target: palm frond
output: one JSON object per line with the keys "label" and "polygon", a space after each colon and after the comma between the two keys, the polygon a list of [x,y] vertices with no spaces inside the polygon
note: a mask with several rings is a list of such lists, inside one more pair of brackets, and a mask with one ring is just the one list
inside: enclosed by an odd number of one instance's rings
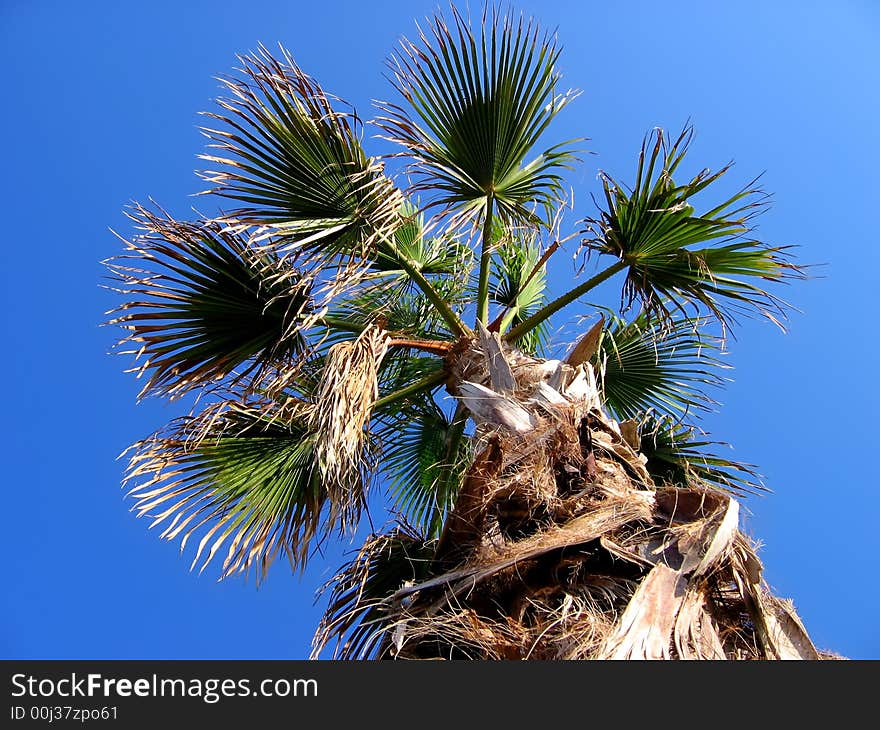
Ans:
{"label": "palm frond", "polygon": [[[328,343],[346,337],[345,329],[356,326],[361,327],[371,323],[381,323],[384,329],[397,335],[441,341],[452,339],[453,335],[430,301],[418,290],[413,290],[406,277],[383,279],[373,284],[363,286],[349,296],[339,299],[337,304],[322,321],[330,327]],[[434,285],[436,290],[455,309],[461,310],[467,302],[460,282],[452,279],[438,279]]]}
{"label": "palm frond", "polygon": [[679,417],[693,410],[709,410],[716,404],[706,391],[723,385],[724,379],[719,372],[726,367],[716,356],[719,346],[717,341],[700,333],[705,323],[702,319],[676,316],[661,327],[643,311],[630,323],[619,317],[613,317],[601,336],[596,354],[592,358],[606,405],[619,421],[634,418],[640,412],[652,410],[659,414]]}
{"label": "palm frond", "polygon": [[123,354],[135,354],[137,376],[150,375],[140,395],[152,392],[172,396],[230,375],[238,382],[249,375],[255,383],[269,376],[282,380],[305,350],[304,332],[314,323],[310,279],[264,249],[258,251],[247,237],[226,231],[220,224],[203,221],[195,223],[181,222],[138,206],[130,216],[144,233],[129,241],[125,253],[106,262],[118,289],[128,300],[110,313],[117,315],[107,323],[122,326],[129,334],[117,346]]}
{"label": "palm frond", "polygon": [[656,483],[681,487],[707,485],[735,495],[747,495],[766,490],[753,465],[734,461],[719,456],[715,451],[715,447],[727,445],[699,437],[696,430],[667,416],[663,417],[649,415],[643,418],[639,428],[640,438],[640,450],[647,458],[646,467]]}
{"label": "palm frond", "polygon": [[[402,348],[395,348],[384,359],[378,375],[380,397],[389,395],[439,372],[443,369],[444,363],[442,359],[434,356],[416,356]],[[394,410],[404,407],[403,405],[395,404]]]}
{"label": "palm frond", "polygon": [[[541,255],[534,232],[530,235],[515,231],[512,235],[503,236],[495,248],[489,294],[490,301],[503,307],[497,323],[498,332],[503,333],[510,327],[518,325],[540,309],[544,303],[547,285],[545,265],[541,263]],[[537,354],[546,343],[548,333],[546,322],[541,324],[513,342],[519,349],[530,354]]]}
{"label": "palm frond", "polygon": [[532,205],[554,203],[561,189],[560,169],[568,167],[573,159],[568,143],[552,146],[526,160],[549,124],[575,95],[556,93],[560,78],[556,65],[559,52],[554,38],[541,32],[534,22],[506,15],[499,19],[497,9],[488,10],[476,32],[454,7],[452,28],[439,13],[428,20],[427,31],[419,30],[418,42],[403,39],[400,52],[389,61],[394,85],[414,112],[390,103],[382,104],[383,116],[376,121],[391,140],[403,146],[413,159],[414,189],[434,196],[427,205],[460,212],[463,218],[476,220],[492,199],[501,218],[533,219]]}
{"label": "palm frond", "polygon": [[381,162],[367,157],[360,143],[357,116],[333,109],[334,100],[310,77],[306,75],[282,47],[280,61],[261,46],[258,53],[239,57],[243,78],[219,79],[231,97],[216,100],[221,112],[208,112],[204,115],[220,123],[219,128],[203,128],[213,152],[201,158],[223,167],[201,173],[205,179],[216,186],[208,191],[244,204],[227,217],[257,225],[271,225],[292,239],[297,253],[318,251],[323,260],[335,256],[364,257],[398,228],[402,196],[384,174]]}
{"label": "palm frond", "polygon": [[669,147],[663,130],[654,130],[643,141],[634,188],[630,189],[602,174],[606,206],[599,218],[588,218],[584,244],[588,250],[615,256],[629,268],[623,292],[626,306],[637,298],[647,311],[669,317],[670,306],[681,309],[688,304],[700,306],[726,326],[734,322],[736,314],[762,314],[778,324],[788,305],[762,286],[802,276],[802,270],[788,260],[788,246],[771,246],[752,238],[751,219],[765,206],[765,197],[753,182],[720,204],[697,215],[691,199],[718,180],[730,169],[730,164],[715,172],[704,169],[683,185],[677,185],[672,177],[687,153],[694,131],[688,126]]}
{"label": "palm frond", "polygon": [[430,538],[439,537],[445,515],[456,497],[464,469],[468,460],[468,440],[463,438],[458,424],[454,424],[429,396],[399,406],[392,419],[386,419],[378,435],[383,448],[382,469],[394,501],[394,510]]}
{"label": "palm frond", "polygon": [[389,633],[393,628],[392,605],[386,600],[405,584],[423,581],[428,575],[435,544],[425,539],[410,527],[401,524],[389,533],[369,537],[351,562],[341,567],[333,579],[326,584],[322,592],[330,591],[328,605],[313,642],[312,658],[317,658],[324,649],[335,642],[334,659],[366,659],[375,656],[389,640]]}
{"label": "palm frond", "polygon": [[427,276],[439,276],[466,279],[471,266],[473,256],[470,248],[448,233],[433,235],[426,224],[424,214],[413,204],[406,202],[401,208],[401,224],[394,232],[392,240],[393,246],[380,244],[370,265],[372,270],[387,274],[405,274],[401,266],[401,258],[406,258],[418,271]]}
{"label": "palm frond", "polygon": [[201,571],[225,547],[221,577],[254,571],[260,581],[279,552],[286,553],[295,569],[304,565],[313,541],[332,526],[321,517],[328,497],[316,458],[314,433],[309,426],[309,412],[301,403],[292,402],[282,409],[260,401],[248,404],[223,403],[210,407],[199,416],[177,419],[162,431],[136,445],[126,473],[126,482],[137,483],[130,493],[136,500],[133,511],[164,527],[161,537],[170,541],[180,537],[182,553],[190,540],[201,535],[192,564],[193,569],[202,558]]}

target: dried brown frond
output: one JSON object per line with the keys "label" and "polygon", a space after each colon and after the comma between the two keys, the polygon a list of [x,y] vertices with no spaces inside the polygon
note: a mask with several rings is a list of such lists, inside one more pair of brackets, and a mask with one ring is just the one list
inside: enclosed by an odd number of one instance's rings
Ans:
{"label": "dried brown frond", "polygon": [[334,519],[339,518],[344,526],[353,523],[363,504],[364,493],[360,486],[368,466],[365,462],[366,432],[374,404],[378,396],[378,369],[388,348],[388,334],[376,326],[371,324],[356,339],[337,343],[330,348],[315,396],[312,427],[316,435],[316,453],[329,494]]}
{"label": "dried brown frond", "polygon": [[407,582],[411,582],[424,575],[430,563],[434,548],[434,542],[426,542],[422,536],[408,525],[398,524],[390,533],[369,536],[351,562],[343,566],[323,588],[321,592],[330,592],[328,604],[312,643],[312,658],[318,658],[321,652],[334,643],[333,658],[354,659],[365,659],[376,653],[382,643],[388,641],[388,630],[394,619],[394,612],[386,600],[389,594]]}

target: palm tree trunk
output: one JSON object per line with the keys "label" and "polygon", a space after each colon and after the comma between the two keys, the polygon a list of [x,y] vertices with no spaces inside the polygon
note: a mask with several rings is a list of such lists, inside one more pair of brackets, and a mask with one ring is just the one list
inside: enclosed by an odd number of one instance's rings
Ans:
{"label": "palm tree trunk", "polygon": [[511,349],[495,334],[482,329],[468,348],[448,358],[449,390],[470,410],[481,448],[465,480],[436,550],[431,578],[399,589],[391,599],[393,626],[382,653],[399,658],[556,659],[821,659],[791,604],[772,595],[761,577],[762,566],[748,537],[739,530],[739,505],[729,494],[699,484],[676,486],[653,483],[632,433],[605,414],[591,366],[533,359]]}

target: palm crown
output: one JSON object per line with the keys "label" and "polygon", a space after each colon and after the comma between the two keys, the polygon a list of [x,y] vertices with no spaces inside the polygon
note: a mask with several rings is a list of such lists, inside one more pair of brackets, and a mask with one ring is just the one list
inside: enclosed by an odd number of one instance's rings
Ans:
{"label": "palm crown", "polygon": [[[696,486],[737,494],[761,488],[751,467],[720,458],[693,422],[723,379],[713,321],[724,331],[741,315],[784,316],[784,304],[764,287],[801,274],[782,248],[754,239],[751,220],[765,199],[752,183],[727,200],[700,202],[729,168],[678,178],[692,135],[689,128],[672,139],[658,129],[646,135],[631,183],[604,176],[598,211],[582,215],[577,235],[586,258],[599,264],[598,273],[551,300],[546,270],[565,241],[559,224],[565,171],[577,163],[578,140],[545,145],[549,125],[577,94],[561,91],[556,41],[533,22],[489,9],[473,23],[454,10],[433,18],[388,61],[399,103],[380,102],[374,125],[399,151],[387,159],[367,155],[358,117],[281,52],[276,58],[265,49],[242,58],[238,77],[223,79],[226,95],[207,116],[209,192],[234,208],[213,219],[179,222],[160,209],[135,206],[130,215],[140,231],[108,265],[126,299],[110,320],[126,329],[121,349],[136,356],[135,370],[147,380],[141,394],[174,398],[196,390],[206,405],[135,445],[128,471],[136,511],[162,528],[162,537],[193,545],[193,567],[219,560],[222,577],[252,571],[262,578],[279,552],[301,569],[322,539],[357,526],[376,476],[388,491],[388,508],[399,526],[371,538],[331,585],[331,602],[318,643],[347,636],[345,656],[368,655],[389,640],[388,598],[405,584],[440,574],[457,528],[450,522],[498,429],[517,432],[516,417],[533,427],[540,416],[508,414],[494,426],[483,412],[491,398],[522,386],[515,363],[551,364],[548,322],[601,283],[619,275],[627,318],[606,309],[565,358],[565,367],[592,377],[600,402],[641,458],[643,481],[676,489]],[[468,358],[474,347],[482,348],[492,378],[480,382]]]}

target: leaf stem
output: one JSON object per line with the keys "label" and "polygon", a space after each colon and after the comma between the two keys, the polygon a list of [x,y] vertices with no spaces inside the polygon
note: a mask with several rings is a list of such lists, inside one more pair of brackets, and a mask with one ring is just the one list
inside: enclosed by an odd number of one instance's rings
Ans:
{"label": "leaf stem", "polygon": [[364,331],[368,325],[363,323],[359,323],[349,319],[342,319],[334,317],[330,317],[324,316],[319,319],[318,322],[330,328],[356,333],[360,333]]}
{"label": "leaf stem", "polygon": [[403,255],[398,253],[399,262],[401,266],[435,307],[441,316],[456,336],[470,336],[472,333],[453,310],[448,303],[437,291],[414,264]]}
{"label": "leaf stem", "polygon": [[555,313],[625,268],[629,265],[624,261],[618,261],[612,265],[550,303],[506,333],[502,338],[508,342],[515,341],[539,325]]}
{"label": "leaf stem", "polygon": [[382,236],[392,255],[404,270],[434,306],[455,335],[460,337],[473,335],[468,328],[421,272],[416,264],[400,251],[394,241],[386,236]]}
{"label": "leaf stem", "polygon": [[426,352],[430,352],[442,356],[446,356],[452,349],[455,343],[447,341],[419,339],[417,338],[393,337],[393,332],[391,338],[388,342],[390,347],[398,347],[411,348]]}
{"label": "leaf stem", "polygon": [[443,382],[447,377],[446,371],[442,369],[437,372],[423,378],[407,386],[382,397],[376,400],[373,405],[374,409],[392,404],[409,396]]}
{"label": "leaf stem", "polygon": [[492,248],[492,232],[494,201],[494,197],[490,194],[487,198],[485,219],[482,234],[479,276],[477,300],[477,320],[485,325],[488,318],[488,295]]}

